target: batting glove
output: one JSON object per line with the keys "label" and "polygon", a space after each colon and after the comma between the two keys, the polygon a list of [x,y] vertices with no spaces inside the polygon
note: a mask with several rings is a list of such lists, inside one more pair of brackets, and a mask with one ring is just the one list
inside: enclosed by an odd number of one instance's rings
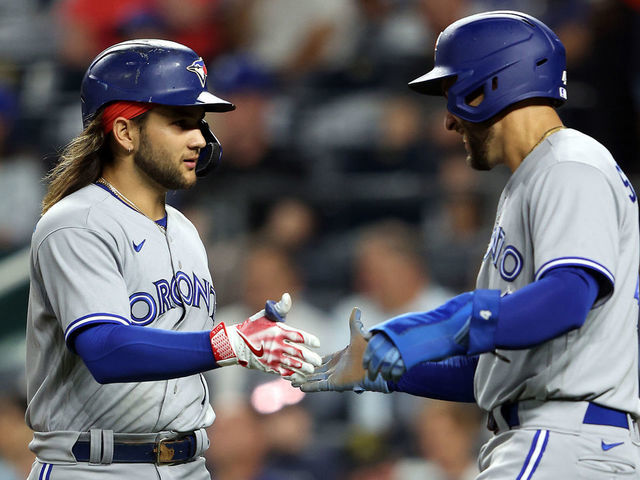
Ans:
{"label": "batting glove", "polygon": [[305,383],[292,382],[293,386],[299,386],[303,392],[336,391],[353,391],[360,393],[367,391],[376,391],[388,393],[389,389],[386,382],[379,376],[370,381],[362,365],[362,355],[366,348],[370,334],[365,331],[361,319],[361,312],[358,308],[354,308],[349,319],[350,337],[349,345],[342,350],[323,357],[321,366],[315,370],[314,374],[306,378]]}
{"label": "batting glove", "polygon": [[238,364],[247,368],[268,372],[276,373],[291,381],[303,381],[305,376],[313,372],[315,367],[322,363],[319,355],[309,349],[309,347],[320,347],[320,340],[311,334],[284,324],[284,320],[291,307],[291,299],[289,293],[284,293],[280,302],[267,301],[265,308],[240,324],[227,326],[222,322],[215,326],[210,334],[211,346],[216,362],[220,366],[225,366]]}
{"label": "batting glove", "polygon": [[399,350],[385,333],[376,333],[372,337],[364,354],[362,363],[367,372],[367,379],[373,381],[377,378],[382,378],[397,382],[406,371],[406,367]]}
{"label": "batting glove", "polygon": [[458,295],[436,309],[426,312],[414,312],[401,315],[375,326],[371,330],[374,334],[363,356],[363,367],[367,370],[369,378],[374,380],[379,374],[386,380],[398,381],[405,371],[421,362],[436,361],[458,355],[471,355],[492,351],[495,347],[493,341],[498,319],[500,296],[499,290],[477,290]]}

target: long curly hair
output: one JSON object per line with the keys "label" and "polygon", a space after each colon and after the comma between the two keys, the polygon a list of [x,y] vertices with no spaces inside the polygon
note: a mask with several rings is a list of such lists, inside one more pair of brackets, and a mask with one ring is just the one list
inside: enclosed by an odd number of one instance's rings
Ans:
{"label": "long curly hair", "polygon": [[47,191],[42,202],[42,214],[46,213],[54,204],[70,194],[97,180],[101,174],[103,166],[108,162],[112,161],[112,155],[102,127],[101,115],[99,115],[76,137],[65,147],[60,155],[60,159],[56,166],[48,173],[45,179],[48,183]]}
{"label": "long curly hair", "polygon": [[[101,176],[104,166],[113,161],[113,155],[108,141],[112,133],[104,134],[102,122],[102,110],[98,114],[86,128],[65,147],[60,155],[60,159],[56,166],[46,175],[45,179],[48,183],[47,191],[42,202],[42,214],[46,213],[55,203],[74,192],[94,182]],[[142,126],[147,117],[147,111],[131,119],[132,123],[138,127]]]}

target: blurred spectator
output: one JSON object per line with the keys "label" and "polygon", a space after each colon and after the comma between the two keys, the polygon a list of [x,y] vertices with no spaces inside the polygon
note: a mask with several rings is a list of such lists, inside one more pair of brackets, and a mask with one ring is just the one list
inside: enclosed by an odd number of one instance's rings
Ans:
{"label": "blurred spectator", "polygon": [[223,16],[221,12],[221,0],[104,0],[97,2],[90,0],[60,0],[56,6],[57,19],[59,23],[59,58],[65,71],[70,75],[66,81],[70,83],[68,90],[74,90],[80,82],[80,77],[92,59],[102,50],[118,42],[134,38],[160,38],[177,41],[186,45],[198,52],[207,63],[225,49],[225,36]]}
{"label": "blurred spectator", "polygon": [[409,97],[408,80],[418,75],[415,66],[429,62],[424,45],[430,42],[416,12],[416,2],[403,0],[360,0],[353,2],[356,18],[352,33],[352,47],[343,66],[318,72],[307,83],[307,97],[298,127],[300,131],[299,147],[313,155],[310,161],[315,165],[315,181],[320,182],[334,172],[338,175],[355,172],[383,172],[391,170],[430,173],[433,169],[429,148],[423,141],[424,120],[422,107]]}
{"label": "blurred spectator", "polygon": [[335,458],[330,451],[320,442],[314,434],[314,420],[309,409],[301,403],[285,406],[280,410],[263,416],[262,420],[268,447],[267,464],[271,471],[277,472],[277,478],[284,480],[329,480],[335,478],[338,466]]}
{"label": "blurred spectator", "polygon": [[25,345],[23,335],[17,336],[13,335],[0,339],[0,433],[0,480],[17,480],[27,478],[35,458],[32,452],[28,449],[28,445],[32,438],[32,433],[25,423],[24,419],[26,406],[26,384],[24,367]]}
{"label": "blurred spectator", "polygon": [[0,437],[0,480],[16,480],[23,479],[28,476],[35,458],[27,447],[32,438],[32,433],[24,421],[26,401],[23,396],[15,392],[0,392],[0,429],[3,433]]}
{"label": "blurred spectator", "polygon": [[346,480],[394,480],[393,473],[397,454],[389,436],[383,433],[368,432],[356,429],[345,436],[343,452],[344,458],[344,475],[340,477]]}
{"label": "blurred spectator", "polygon": [[396,92],[398,86],[403,84],[413,75],[416,61],[427,56],[425,45],[428,43],[427,34],[416,10],[416,2],[412,0],[357,0],[353,2],[357,18],[351,34],[353,47],[343,68],[328,72],[329,77],[324,79],[323,85],[332,89],[345,89],[349,90],[384,87]]}
{"label": "blurred spectator", "polygon": [[220,321],[229,321],[232,317],[243,319],[262,309],[266,299],[279,299],[283,292],[289,292],[293,300],[293,305],[291,311],[287,316],[287,323],[307,331],[315,332],[320,336],[326,329],[326,314],[318,309],[308,304],[304,298],[304,289],[296,267],[285,250],[280,246],[264,241],[258,236],[252,245],[248,248],[243,269],[244,274],[243,301],[220,309],[215,318]]}
{"label": "blurred spectator", "polygon": [[[336,263],[339,259],[329,251],[331,247],[326,240],[328,233],[323,227],[321,220],[316,209],[299,197],[282,197],[269,206],[264,216],[264,221],[259,230],[259,235],[283,249],[297,266],[297,270],[301,283],[307,286],[305,290],[305,299],[326,311],[331,301],[326,298],[332,294],[326,290],[339,287],[338,281],[339,273],[336,269]],[[331,338],[321,339],[324,343],[329,342]],[[330,286],[324,285],[326,281]]]}
{"label": "blurred spectator", "polygon": [[[425,174],[427,178],[435,171],[434,148],[427,141],[423,131],[427,129],[426,117],[422,107],[409,99],[404,91],[393,93],[386,89],[364,89],[332,95],[318,103],[307,106],[298,127],[300,133],[296,145],[304,151],[312,164],[312,174],[317,187],[322,185],[325,190],[338,187],[349,173],[374,173],[383,174],[392,171],[396,177],[400,173],[409,173],[408,177],[415,181],[415,173]],[[364,190],[363,195],[375,195],[374,190]]]}
{"label": "blurred spectator", "polygon": [[262,230],[262,236],[291,253],[299,252],[312,241],[315,233],[317,220],[315,214],[309,205],[298,199],[288,197],[282,199],[274,204],[268,212]]}
{"label": "blurred spectator", "polygon": [[167,31],[168,38],[188,46],[201,55],[206,62],[210,62],[228,49],[227,30],[227,6],[223,0],[154,0]]}
{"label": "blurred spectator", "polygon": [[213,477],[217,480],[330,480],[336,478],[336,472],[339,466],[331,448],[324,444],[316,435],[315,422],[304,402],[305,394],[294,388],[286,380],[276,378],[258,385],[246,398],[225,397],[216,408],[216,419],[209,431],[210,442],[214,446],[207,451],[207,462]]}
{"label": "blurred spectator", "polygon": [[413,424],[418,457],[401,459],[395,466],[393,480],[410,480],[420,478],[435,480],[474,480],[478,473],[476,459],[481,429],[481,412],[475,405],[431,400],[424,400]]}
{"label": "blurred spectator", "polygon": [[[164,30],[161,17],[152,0],[109,0],[98,2],[94,2],[90,0],[61,0],[56,7],[57,19],[59,23],[59,60],[63,69],[71,75],[68,81],[80,85],[81,76],[97,53],[114,44],[130,38],[125,32],[135,24],[139,27],[140,31],[148,32],[152,38],[156,37],[161,38],[161,34]],[[72,90],[71,84],[66,89]]]}
{"label": "blurred spectator", "polygon": [[[413,100],[406,85],[408,81],[423,72],[415,67],[431,63],[431,57],[425,46],[431,43],[427,30],[421,21],[415,1],[397,0],[360,0],[353,2],[357,15],[352,35],[353,47],[342,67],[318,72],[305,84],[306,88],[297,126],[299,133],[296,144],[303,153],[311,157],[313,184],[323,186],[325,190],[338,189],[341,184],[339,180],[352,173],[407,173],[408,177],[417,172],[428,176],[434,172],[433,149],[422,132],[426,129],[425,108]],[[378,190],[371,188],[362,192],[368,196],[380,194]],[[407,188],[405,194],[410,196],[411,190]]]}
{"label": "blurred spectator", "polygon": [[[299,286],[303,285],[308,277],[307,264],[313,263],[313,251],[316,240],[317,219],[315,211],[304,201],[296,198],[283,196],[279,198],[272,195],[269,201],[265,200],[254,206],[234,204],[225,209],[226,202],[215,203],[211,206],[189,202],[186,206],[189,218],[193,220],[205,237],[210,239],[209,254],[219,296],[218,301],[221,306],[238,301],[242,298],[243,284],[245,272],[241,267],[252,244],[266,243],[282,250],[289,258],[289,263],[296,266],[296,281]],[[244,216],[244,224],[238,224],[238,216]],[[242,206],[251,211],[240,210]],[[305,294],[313,293],[305,289]]]}
{"label": "blurred spectator", "polygon": [[208,119],[215,128],[216,135],[224,146],[224,161],[220,168],[223,174],[228,170],[244,170],[259,166],[272,152],[272,133],[270,129],[270,120],[274,113],[273,99],[275,83],[273,76],[255,60],[247,55],[238,54],[234,55],[223,55],[209,66],[209,82],[216,93],[236,105],[237,109],[227,116],[208,115]]}
{"label": "blurred spectator", "polygon": [[[419,10],[425,25],[431,34],[434,44],[437,37],[447,26],[457,20],[473,13],[477,10],[474,0],[453,0],[446,2],[436,2],[429,0],[418,0]],[[424,71],[428,70],[427,67]]]}
{"label": "blurred spectator", "polygon": [[596,138],[606,146],[623,170],[630,175],[640,175],[640,168],[636,158],[640,143],[637,138],[640,119],[634,97],[633,74],[637,73],[638,33],[640,14],[637,10],[618,0],[587,1],[565,0],[561,3],[564,8],[558,9],[555,3],[549,9],[549,25],[557,31],[560,38],[566,44],[569,75],[567,87],[569,98],[565,108],[561,108],[558,112],[566,124]]}
{"label": "blurred spectator", "polygon": [[3,0],[0,4],[0,77],[5,77],[4,62],[10,62],[11,68],[19,68],[34,61],[50,57],[54,51],[55,45],[49,5],[49,1],[33,0]]}
{"label": "blurred spectator", "polygon": [[[419,232],[410,225],[398,220],[389,219],[365,226],[359,235],[353,250],[353,282],[355,293],[341,300],[334,308],[334,318],[345,324],[351,310],[356,305],[362,310],[362,320],[367,328],[387,319],[408,311],[426,311],[439,306],[452,296],[451,292],[441,286],[436,278],[432,278],[423,253],[423,246]],[[347,331],[344,331],[344,346],[348,343]]]}
{"label": "blurred spectator", "polygon": [[[333,310],[332,321],[336,335],[341,337],[340,349],[349,343],[347,320],[353,307],[359,307],[362,312],[362,319],[365,329],[407,311],[428,311],[441,305],[453,296],[451,292],[439,285],[438,281],[431,277],[422,251],[423,247],[419,233],[410,225],[398,220],[390,219],[366,226],[359,235],[353,249],[353,277],[354,293],[346,296],[338,302]],[[407,395],[348,395],[351,422],[371,432],[382,432],[400,424],[400,428],[410,420],[416,399]]]}
{"label": "blurred spectator", "polygon": [[443,159],[438,175],[439,195],[434,208],[423,224],[423,233],[425,240],[425,250],[432,273],[441,282],[456,293],[473,289],[481,259],[486,249],[487,240],[490,236],[490,227],[487,220],[493,212],[486,212],[484,208],[486,194],[482,182],[485,178],[483,173],[468,168],[463,155],[452,154]]}
{"label": "blurred spectator", "polygon": [[3,200],[0,206],[0,255],[28,245],[33,231],[40,214],[40,204],[45,191],[41,180],[45,172],[41,165],[41,161],[30,151],[23,146],[14,142],[16,133],[14,129],[18,105],[14,93],[7,88],[0,85],[0,190]]}
{"label": "blurred spectator", "polygon": [[208,469],[216,480],[280,480],[275,472],[270,472],[265,465],[265,458],[268,447],[263,426],[256,412],[245,402],[236,399],[232,401],[226,401],[216,405],[216,419],[208,431],[211,447],[205,452]]}
{"label": "blurred spectator", "polygon": [[279,76],[282,81],[288,82],[299,79],[313,72],[342,65],[350,50],[354,23],[353,3],[340,0],[271,0],[267,2],[257,0],[250,0],[243,2],[237,2],[233,25],[235,50],[247,52],[256,58],[271,72]]}

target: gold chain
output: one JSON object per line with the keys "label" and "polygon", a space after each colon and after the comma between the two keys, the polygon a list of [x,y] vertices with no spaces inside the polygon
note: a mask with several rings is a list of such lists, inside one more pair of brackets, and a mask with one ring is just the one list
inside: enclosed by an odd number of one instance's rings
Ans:
{"label": "gold chain", "polygon": [[[129,207],[148,218],[134,203],[121,193],[111,184],[103,177],[100,177],[96,182],[105,186],[118,198]],[[157,227],[164,233],[166,232],[165,227],[152,220]]]}
{"label": "gold chain", "polygon": [[561,125],[552,128],[546,131],[542,136],[536,143],[529,151],[526,156],[527,156],[538,146],[548,137],[554,133],[562,129],[567,128],[563,125]]}

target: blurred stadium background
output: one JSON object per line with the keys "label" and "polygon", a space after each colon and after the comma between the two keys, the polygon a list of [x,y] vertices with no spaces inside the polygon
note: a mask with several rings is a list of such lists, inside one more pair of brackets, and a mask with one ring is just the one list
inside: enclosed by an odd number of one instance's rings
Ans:
{"label": "blurred stadium background", "polygon": [[[443,128],[444,102],[411,93],[405,84],[430,68],[436,35],[453,20],[478,11],[513,8],[539,17],[557,32],[567,48],[569,101],[559,112],[566,124],[590,134],[608,147],[637,188],[640,184],[638,152],[640,93],[640,2],[636,0],[92,0],[0,0],[0,377],[0,475],[0,480],[23,478],[33,459],[26,447],[31,435],[24,425],[24,335],[28,288],[28,246],[45,188],[42,178],[55,163],[59,150],[81,130],[79,84],[90,59],[107,46],[128,38],[165,38],[185,43],[202,55],[208,67],[210,90],[237,105],[237,111],[208,118],[224,148],[223,165],[191,191],[170,194],[170,200],[198,226],[208,250],[218,297],[218,319],[235,322],[260,309],[265,298],[278,298],[283,290],[291,291],[294,301],[289,323],[320,334],[325,353],[344,346],[348,340],[346,321],[351,306],[360,305],[367,325],[405,311],[434,308],[450,295],[473,288],[475,273],[488,242],[496,201],[509,173],[503,170],[480,174],[467,168],[460,139]],[[402,395],[303,394],[272,378],[225,368],[209,375],[213,402],[218,418],[211,431],[210,466],[216,480],[299,479],[473,479],[475,451],[486,434],[475,407],[424,401]]]}

